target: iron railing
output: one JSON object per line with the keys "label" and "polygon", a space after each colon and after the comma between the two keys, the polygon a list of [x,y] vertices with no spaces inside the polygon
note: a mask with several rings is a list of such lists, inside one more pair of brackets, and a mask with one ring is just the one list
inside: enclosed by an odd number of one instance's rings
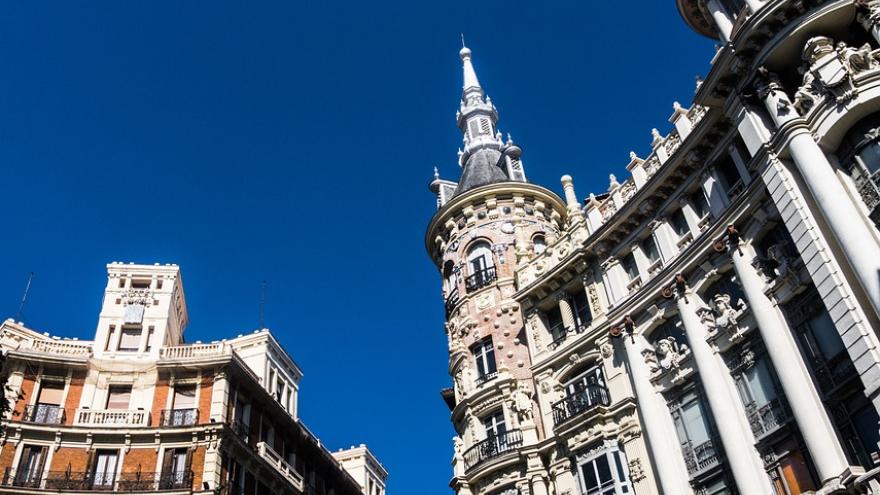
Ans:
{"label": "iron railing", "polygon": [[682,446],[682,448],[688,473],[692,476],[712,468],[720,463],[720,459],[716,449],[714,440],[709,440],[695,446],[690,440]]}
{"label": "iron railing", "polygon": [[189,470],[170,472],[134,472],[130,473],[98,472],[50,471],[43,476],[41,472],[27,470],[23,471],[6,468],[1,485],[7,487],[68,491],[144,492],[175,490],[191,490],[193,485],[193,472]]}
{"label": "iron railing", "polygon": [[572,418],[585,412],[593,409],[597,406],[608,406],[610,402],[609,394],[606,388],[599,384],[589,384],[587,388],[577,393],[568,396],[552,405],[552,409],[554,422],[554,426],[557,426]]}
{"label": "iron railing", "polygon": [[501,434],[493,435],[469,448],[463,455],[465,468],[467,470],[472,468],[487,460],[497,457],[522,445],[523,439],[521,430],[512,430]]}
{"label": "iron railing", "polygon": [[23,416],[23,421],[32,423],[45,424],[63,424],[65,421],[65,411],[63,407],[56,405],[44,404],[26,405]]}
{"label": "iron railing", "polygon": [[238,419],[230,424],[232,431],[237,435],[245,442],[247,442],[249,438],[249,429],[247,425],[243,422]]}
{"label": "iron railing", "polygon": [[567,338],[568,331],[563,322],[559,322],[548,330],[553,340],[548,345],[549,350],[554,350],[560,346]]}
{"label": "iron railing", "polygon": [[490,266],[492,267],[485,268],[476,272],[465,279],[465,284],[467,292],[470,293],[485,287],[494,282],[497,278],[496,266]]}
{"label": "iron railing", "polygon": [[785,424],[791,416],[789,408],[785,401],[776,398],[759,407],[752,403],[747,408],[748,419],[750,424],[751,429],[757,440],[759,440],[775,431]]}
{"label": "iron railing", "polygon": [[459,301],[459,293],[457,287],[451,290],[446,299],[444,304],[446,313],[448,316],[451,312],[458,303]]}
{"label": "iron railing", "polygon": [[196,408],[188,408],[186,409],[171,409],[161,411],[160,421],[160,425],[167,427],[190,426],[198,424],[199,410]]}
{"label": "iron railing", "polygon": [[482,375],[477,376],[474,382],[477,387],[481,386],[487,382],[496,378],[498,374],[496,370],[492,372],[486,373]]}

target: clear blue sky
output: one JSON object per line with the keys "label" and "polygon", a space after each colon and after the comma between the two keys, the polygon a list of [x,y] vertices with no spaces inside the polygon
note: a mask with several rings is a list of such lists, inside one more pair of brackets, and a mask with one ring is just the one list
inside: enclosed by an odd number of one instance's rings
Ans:
{"label": "clear blue sky", "polygon": [[187,340],[209,340],[231,336],[257,328],[260,280],[268,280],[266,322],[306,373],[301,390],[301,416],[331,449],[367,442],[390,471],[389,494],[449,494],[452,428],[438,390],[449,385],[439,279],[423,248],[423,234],[435,202],[426,187],[436,164],[444,176],[457,178],[456,150],[462,141],[454,122],[461,85],[458,33],[464,32],[482,83],[500,111],[502,131],[511,133],[524,150],[523,160],[530,179],[560,192],[558,177],[571,172],[579,195],[606,190],[609,172],[624,177],[629,149],[647,155],[652,126],[666,133],[673,99],[690,104],[696,74],[707,72],[714,44],[690,31],[680,19],[673,0],[636,2],[350,2],[173,2],[6,2],[0,9],[0,181],[2,192],[0,263],[0,316],[15,316],[28,271],[36,273],[24,323],[53,334],[91,338],[97,321],[107,261],[177,262],[182,268],[191,319]]}

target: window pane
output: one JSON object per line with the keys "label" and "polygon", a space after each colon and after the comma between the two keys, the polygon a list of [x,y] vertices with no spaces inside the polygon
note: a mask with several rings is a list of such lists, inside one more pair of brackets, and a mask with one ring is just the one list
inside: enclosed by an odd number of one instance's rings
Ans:
{"label": "window pane", "polygon": [[595,461],[590,461],[582,466],[582,472],[584,480],[585,485],[588,493],[598,488],[599,483],[596,477],[595,465]]}
{"label": "window pane", "polygon": [[858,155],[864,167],[872,174],[880,170],[880,143],[875,141],[868,145],[860,151]]}
{"label": "window pane", "polygon": [[771,377],[767,364],[766,359],[761,359],[755,366],[745,372],[745,376],[752,396],[757,406],[760,407],[768,403],[776,397],[775,386]]}
{"label": "window pane", "polygon": [[845,348],[841,339],[834,326],[833,322],[827,312],[823,309],[809,321],[811,332],[823,355],[826,359],[830,359],[842,352],[844,352]]}
{"label": "window pane", "polygon": [[64,389],[64,385],[61,383],[48,381],[43,381],[41,384],[41,388],[38,400],[38,403],[43,404],[60,405]]}
{"label": "window pane", "polygon": [[656,261],[659,258],[656,246],[653,236],[650,236],[645,239],[641,241],[640,246],[643,252],[648,259],[652,262]]}
{"label": "window pane", "polygon": [[595,459],[596,464],[598,479],[601,485],[612,479],[613,481],[613,478],[609,464],[608,459],[606,455],[603,455]]}
{"label": "window pane", "polygon": [[705,422],[701,408],[698,400],[695,400],[682,406],[681,412],[685,429],[688,435],[688,439],[692,441],[695,446],[704,443],[710,439],[708,428]]}
{"label": "window pane", "polygon": [[142,329],[141,327],[123,327],[118,350],[123,351],[137,351],[139,348],[140,340]]}
{"label": "window pane", "polygon": [[108,393],[108,397],[106,409],[110,409],[125,410],[129,408],[131,392],[131,386],[111,386]]}
{"label": "window pane", "polygon": [[173,408],[178,409],[187,409],[195,407],[196,386],[176,386],[174,390],[174,397]]}
{"label": "window pane", "polygon": [[671,215],[671,225],[676,234],[680,237],[683,236],[689,232],[689,228],[685,217],[683,211],[680,209]]}

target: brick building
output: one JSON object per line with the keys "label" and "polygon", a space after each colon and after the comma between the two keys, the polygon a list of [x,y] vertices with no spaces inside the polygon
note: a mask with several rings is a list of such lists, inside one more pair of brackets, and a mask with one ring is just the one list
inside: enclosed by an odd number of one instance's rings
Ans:
{"label": "brick building", "polygon": [[214,493],[250,495],[275,494],[360,495],[363,489],[298,418],[298,387],[303,373],[267,329],[211,343],[185,343],[183,335],[189,316],[178,266],[111,263],[94,341],[53,337],[8,320],[0,325],[0,347],[7,357],[8,386],[5,393],[13,409],[3,420],[4,429],[0,442],[0,491],[6,493],[115,492]]}

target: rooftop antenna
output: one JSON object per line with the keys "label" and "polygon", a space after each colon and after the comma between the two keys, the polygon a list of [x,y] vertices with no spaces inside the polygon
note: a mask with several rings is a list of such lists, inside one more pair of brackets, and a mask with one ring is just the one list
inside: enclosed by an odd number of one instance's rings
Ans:
{"label": "rooftop antenna", "polygon": [[267,283],[264,279],[261,283],[261,293],[260,297],[259,318],[259,329],[265,328],[264,322],[265,310],[265,300]]}
{"label": "rooftop antenna", "polygon": [[35,272],[30,272],[28,278],[26,285],[20,304],[17,314],[16,321],[21,321],[21,317],[25,306],[30,289],[34,273]]}

